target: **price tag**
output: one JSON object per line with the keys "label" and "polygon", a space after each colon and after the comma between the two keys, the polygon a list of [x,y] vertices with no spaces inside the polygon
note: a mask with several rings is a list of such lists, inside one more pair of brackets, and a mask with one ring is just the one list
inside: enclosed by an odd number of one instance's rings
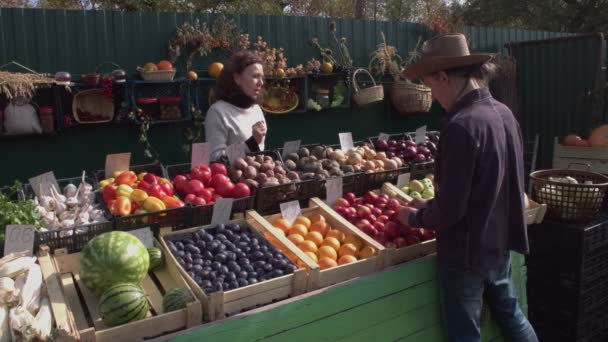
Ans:
{"label": "price tag", "polygon": [[57,181],[53,171],[52,171],[33,177],[29,179],[29,183],[35,193],[38,197],[43,196],[47,196],[51,195],[50,190],[51,186],[55,186],[55,189],[61,193],[61,189],[60,189]]}
{"label": "price tag", "polygon": [[326,200],[328,205],[333,206],[336,201],[343,196],[343,177],[331,177],[326,180]]}
{"label": "price tag", "polygon": [[390,135],[385,133],[380,133],[378,139],[379,140],[381,140],[388,141],[390,137]]}
{"label": "price tag", "polygon": [[191,164],[191,170],[202,164],[209,165],[211,152],[211,147],[209,143],[192,143]]}
{"label": "price tag", "polygon": [[426,125],[416,129],[415,134],[415,139],[414,137],[416,144],[418,144],[425,143],[426,141]]}
{"label": "price tag", "polygon": [[27,252],[30,257],[33,253],[34,244],[35,230],[34,226],[30,225],[7,225],[6,228],[5,234],[4,255],[7,255],[11,253],[23,252]]}
{"label": "price tag", "polygon": [[348,132],[344,133],[339,133],[339,138],[342,151],[346,152],[354,148],[353,140],[351,132]]}
{"label": "price tag", "polygon": [[153,235],[151,230],[150,227],[144,227],[146,228],[142,228],[130,231],[128,232],[136,236],[146,247],[147,248],[153,247],[154,243],[153,242]]}
{"label": "price tag", "polygon": [[292,141],[287,141],[284,143],[282,155],[283,158],[292,153],[297,153],[299,150],[301,144],[301,140],[296,140]]}
{"label": "price tag", "polygon": [[231,145],[226,148],[226,153],[231,165],[232,165],[240,158],[244,158],[245,156],[245,144],[243,141],[242,143],[238,143],[234,144]]}
{"label": "price tag", "polygon": [[405,186],[409,186],[411,174],[409,173],[403,173],[405,174],[400,174],[398,177],[397,183],[397,187],[400,189]]}
{"label": "price tag", "polygon": [[291,226],[296,219],[297,219],[297,217],[301,216],[301,209],[299,203],[300,202],[296,200],[296,201],[285,202],[280,204],[280,208],[282,217],[288,221]]}
{"label": "price tag", "polygon": [[229,222],[230,220],[234,198],[222,198],[217,200],[214,204],[211,223],[212,225]]}
{"label": "price tag", "polygon": [[118,154],[110,154],[106,156],[105,171],[105,177],[107,178],[111,177],[112,173],[116,171],[125,171],[129,170],[131,153],[122,153]]}

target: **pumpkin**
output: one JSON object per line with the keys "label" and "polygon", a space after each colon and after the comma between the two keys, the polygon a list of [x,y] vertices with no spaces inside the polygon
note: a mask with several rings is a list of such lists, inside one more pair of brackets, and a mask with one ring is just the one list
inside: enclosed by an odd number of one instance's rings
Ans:
{"label": "pumpkin", "polygon": [[597,127],[592,131],[590,136],[588,140],[590,146],[593,147],[608,147],[608,125],[602,125],[598,127]]}

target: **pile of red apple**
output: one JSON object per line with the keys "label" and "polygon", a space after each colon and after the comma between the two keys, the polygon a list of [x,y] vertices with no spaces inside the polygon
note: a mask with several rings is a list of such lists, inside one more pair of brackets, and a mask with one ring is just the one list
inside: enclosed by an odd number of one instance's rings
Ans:
{"label": "pile of red apple", "polygon": [[335,211],[357,227],[366,234],[387,248],[399,248],[436,238],[433,231],[421,228],[412,228],[404,224],[399,221],[397,212],[400,207],[407,206],[407,203],[391,198],[386,194],[377,194],[369,190],[362,198],[357,199],[353,193],[346,193],[344,197],[337,200],[333,207]]}
{"label": "pile of red apple", "polygon": [[240,198],[250,196],[251,191],[248,185],[242,182],[234,184],[227,175],[227,170],[224,164],[220,163],[214,163],[209,166],[202,164],[191,170],[189,174],[181,174],[174,177],[172,181],[176,190],[182,197],[186,203],[190,203],[194,205],[200,205],[211,204],[220,198]]}
{"label": "pile of red apple", "polygon": [[377,140],[374,145],[377,152],[386,152],[387,158],[397,157],[401,159],[405,162],[422,163],[420,162],[434,161],[437,149],[436,144],[439,138],[434,135],[427,134],[427,139],[424,143],[416,144],[416,143],[411,136],[407,135],[398,140],[393,139],[385,140]]}

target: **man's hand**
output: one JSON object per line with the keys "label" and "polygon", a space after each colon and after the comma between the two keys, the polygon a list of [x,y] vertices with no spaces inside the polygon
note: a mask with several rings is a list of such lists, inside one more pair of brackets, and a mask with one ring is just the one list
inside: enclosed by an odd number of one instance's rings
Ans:
{"label": "man's hand", "polygon": [[263,142],[267,132],[267,128],[264,122],[262,121],[258,121],[252,128],[252,134],[257,143],[260,144]]}
{"label": "man's hand", "polygon": [[419,198],[415,198],[409,203],[409,207],[420,209],[426,208],[428,200],[426,199]]}
{"label": "man's hand", "polygon": [[418,210],[418,209],[408,206],[406,207],[402,207],[398,209],[398,217],[401,222],[402,223],[409,226],[409,220],[410,216],[415,215],[417,214]]}

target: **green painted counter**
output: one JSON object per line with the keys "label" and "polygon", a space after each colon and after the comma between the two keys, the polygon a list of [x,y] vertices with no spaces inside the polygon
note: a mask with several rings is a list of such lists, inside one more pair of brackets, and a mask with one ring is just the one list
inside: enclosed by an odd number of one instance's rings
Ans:
{"label": "green painted counter", "polygon": [[[420,342],[445,341],[445,336],[441,325],[436,278],[436,256],[432,255],[359,279],[353,280],[229,318],[223,321],[209,324],[162,338],[180,342],[195,341],[350,341],[405,341]],[[527,308],[525,292],[526,274],[523,255],[512,253],[513,277],[518,291],[521,306],[527,313]],[[489,311],[484,307],[482,314],[482,341],[504,341],[496,324],[491,318]]]}

